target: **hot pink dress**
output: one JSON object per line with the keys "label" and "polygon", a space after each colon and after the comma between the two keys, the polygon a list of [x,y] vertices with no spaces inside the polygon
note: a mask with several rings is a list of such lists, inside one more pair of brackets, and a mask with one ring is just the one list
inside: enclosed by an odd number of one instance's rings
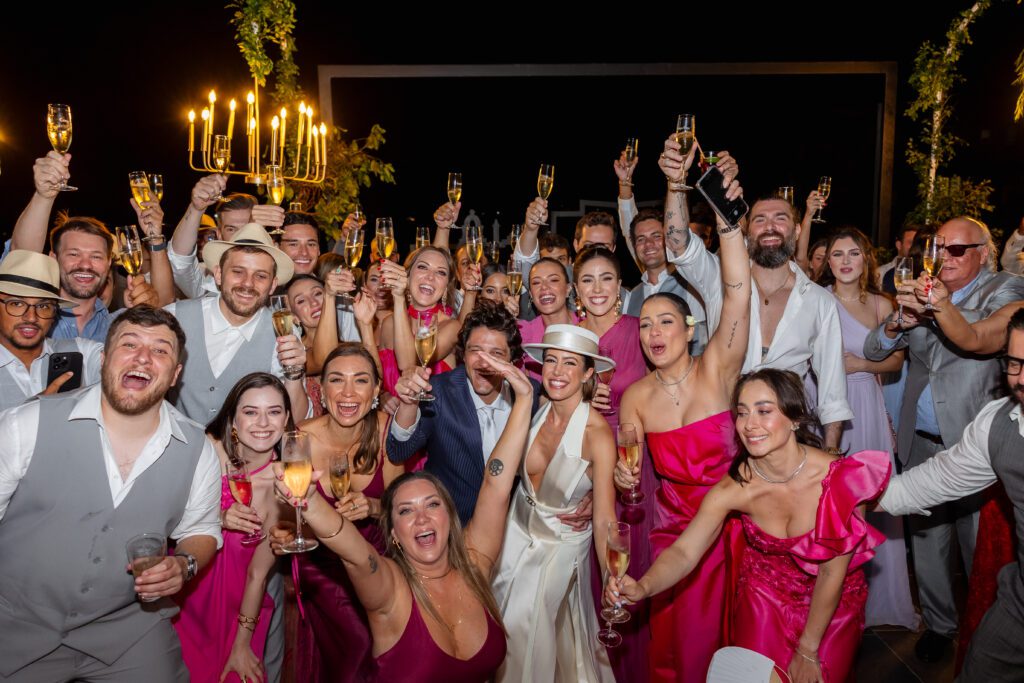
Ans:
{"label": "hot pink dress", "polygon": [[772,658],[781,669],[787,669],[807,620],[819,565],[842,554],[852,554],[838,606],[821,642],[818,653],[825,683],[846,681],[862,636],[868,590],[862,566],[874,555],[873,548],[885,541],[885,536],[866,523],[857,506],[879,497],[888,482],[891,466],[888,452],[863,451],[833,461],[823,482],[814,529],[797,537],[780,538],[767,534],[746,515],[741,517],[749,546],[743,555],[733,623],[733,644],[753,650]]}
{"label": "hot pink dress", "polygon": [[[241,544],[242,532],[224,530],[223,545],[207,568],[193,581],[186,584],[177,600],[181,606],[181,613],[172,621],[181,642],[182,655],[193,683],[218,683],[222,670],[230,655],[238,626],[237,619],[241,606],[249,564],[258,546],[247,547]],[[274,606],[273,600],[264,593],[257,626],[251,640],[250,646],[256,657],[262,661],[266,636]],[[222,479],[221,510],[229,509],[234,502],[225,475]],[[232,672],[225,681],[239,683],[241,679]],[[250,472],[251,477],[264,469],[265,465]]]}
{"label": "hot pink dress", "polygon": [[[649,653],[650,680],[668,683],[704,683],[714,651],[729,644],[728,629],[740,558],[745,544],[739,518],[728,520],[722,533],[690,575],[670,589],[652,598],[650,620],[652,641]],[[726,411],[668,432],[648,432],[646,438],[654,467],[661,481],[656,495],[657,523],[649,536],[654,560],[676,540],[694,518],[705,495],[727,472],[736,451],[735,430],[730,411]]]}

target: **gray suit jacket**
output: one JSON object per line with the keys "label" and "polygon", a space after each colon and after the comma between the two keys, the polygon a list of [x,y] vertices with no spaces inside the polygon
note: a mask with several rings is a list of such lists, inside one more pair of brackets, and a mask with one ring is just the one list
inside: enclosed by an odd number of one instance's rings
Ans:
{"label": "gray suit jacket", "polygon": [[[866,339],[863,351],[867,360],[880,361],[897,349],[908,348],[909,368],[900,415],[897,445],[901,461],[908,467],[919,464],[908,460],[915,430],[918,399],[926,386],[931,384],[934,407],[943,442],[948,447],[959,441],[965,427],[974,419],[981,407],[995,398],[1003,383],[996,356],[979,356],[962,351],[948,340],[934,321],[926,319],[921,325],[900,336],[892,349],[883,348],[881,338],[884,334],[884,323],[870,333]],[[1008,303],[1024,299],[1024,278],[1004,272],[995,273],[983,271],[970,294],[957,307],[969,323],[981,320]]]}

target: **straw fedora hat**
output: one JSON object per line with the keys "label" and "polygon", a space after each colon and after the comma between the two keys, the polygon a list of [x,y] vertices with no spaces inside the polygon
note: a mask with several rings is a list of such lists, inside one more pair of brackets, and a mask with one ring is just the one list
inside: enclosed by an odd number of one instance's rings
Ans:
{"label": "straw fedora hat", "polygon": [[229,241],[217,240],[211,240],[204,247],[202,252],[203,262],[211,268],[215,265],[220,263],[221,256],[229,249],[240,246],[250,246],[263,250],[273,258],[277,266],[277,278],[279,286],[287,283],[292,277],[294,273],[294,264],[290,257],[282,251],[274,246],[273,241],[264,227],[256,223],[248,223],[239,229]]}
{"label": "straw fedora hat", "polygon": [[0,293],[23,297],[43,298],[56,300],[62,308],[75,308],[77,303],[60,297],[60,282],[59,265],[55,258],[35,251],[17,249],[11,251],[0,263]]}
{"label": "straw fedora hat", "polygon": [[524,344],[523,349],[532,358],[542,364],[544,349],[556,349],[579,354],[592,358],[595,363],[595,371],[599,373],[614,369],[616,365],[615,361],[598,353],[599,347],[599,339],[595,333],[579,326],[566,324],[553,324],[546,328],[542,342],[536,343]]}

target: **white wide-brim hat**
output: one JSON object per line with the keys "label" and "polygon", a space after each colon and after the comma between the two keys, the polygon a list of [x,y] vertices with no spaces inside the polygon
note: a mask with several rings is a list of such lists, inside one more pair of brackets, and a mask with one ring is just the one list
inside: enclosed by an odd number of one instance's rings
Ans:
{"label": "white wide-brim hat", "polygon": [[77,303],[60,297],[60,282],[59,265],[55,258],[36,251],[16,249],[11,251],[0,263],[0,293],[23,297],[51,299],[55,300],[61,308],[76,308]]}
{"label": "white wide-brim hat", "polygon": [[294,273],[294,263],[290,257],[275,246],[272,239],[264,227],[256,223],[248,223],[239,229],[230,240],[210,240],[204,247],[202,251],[203,262],[210,268],[220,263],[221,256],[231,248],[243,246],[255,247],[268,253],[274,260],[277,266],[277,275],[278,285],[283,285],[291,279]]}
{"label": "white wide-brim hat", "polygon": [[539,363],[543,364],[544,349],[554,349],[566,351],[586,356],[592,358],[595,363],[595,371],[601,373],[615,368],[616,364],[612,359],[599,354],[599,339],[595,333],[579,326],[567,324],[554,324],[546,327],[542,343],[523,344],[523,349],[528,355]]}

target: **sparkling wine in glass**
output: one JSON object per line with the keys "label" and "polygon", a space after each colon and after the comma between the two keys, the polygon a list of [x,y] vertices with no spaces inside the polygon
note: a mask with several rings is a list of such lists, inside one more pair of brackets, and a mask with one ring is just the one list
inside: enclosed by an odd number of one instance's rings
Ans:
{"label": "sparkling wine in glass", "polygon": [[[484,250],[484,241],[481,226],[471,226],[466,227],[466,235],[467,233],[466,244],[467,254],[474,264],[479,265],[482,261]],[[469,290],[478,291],[482,290],[480,286],[466,286],[465,289]]]}
{"label": "sparkling wine in glass", "polygon": [[[234,500],[243,506],[252,507],[253,493],[253,487],[249,472],[244,462],[235,463],[229,460],[226,467],[226,471],[229,489]],[[244,535],[240,541],[242,545],[247,546],[256,545],[268,536],[260,529]]]}
{"label": "sparkling wine in glass", "polygon": [[417,249],[430,245],[430,236],[429,227],[425,226],[419,226],[416,228],[415,247]]}
{"label": "sparkling wine in glass", "polygon": [[[541,164],[538,174],[537,183],[537,187],[538,197],[545,200],[548,199],[553,189],[555,168],[553,164]],[[547,225],[546,221],[538,224],[541,225]]]}
{"label": "sparkling wine in glass", "polygon": [[129,173],[129,181],[132,194],[136,202],[140,207],[145,208],[145,205],[152,202],[152,191],[147,174],[143,171],[134,171]]}
{"label": "sparkling wine in glass", "polygon": [[344,245],[344,249],[345,259],[349,269],[355,269],[360,261],[364,247],[364,230],[356,228],[352,228],[346,235]]}
{"label": "sparkling wine in glass", "polygon": [[775,198],[784,200],[794,204],[795,194],[795,190],[794,186],[779,186],[775,193]]}
{"label": "sparkling wine in glass", "polygon": [[[167,544],[166,537],[157,533],[143,533],[128,540],[126,544],[126,550],[128,561],[134,577],[138,578],[146,570],[159,564],[167,556]],[[160,597],[144,597],[140,595],[139,600],[143,602],[154,602]]]}
{"label": "sparkling wine in glass", "polygon": [[164,180],[162,174],[154,173],[149,175],[149,183],[154,196],[158,202],[163,201],[164,191]]}
{"label": "sparkling wine in glass", "polygon": [[521,293],[523,281],[523,274],[519,262],[514,258],[509,260],[508,266],[506,271],[507,285],[510,296],[514,297],[518,297]]}
{"label": "sparkling wine in glass", "polygon": [[[47,134],[52,147],[57,152],[62,155],[69,151],[72,139],[72,118],[70,106],[65,104],[47,104]],[[67,185],[66,181],[62,180],[58,188],[61,191],[77,191],[77,187]]]}
{"label": "sparkling wine in glass", "polygon": [[284,199],[286,187],[284,177],[280,165],[267,165],[267,190],[270,203],[280,205]]}
{"label": "sparkling wine in glass", "polygon": [[282,546],[282,551],[288,553],[300,553],[312,550],[319,546],[319,542],[314,539],[305,539],[302,534],[301,504],[306,495],[312,481],[312,470],[311,447],[309,434],[298,431],[291,431],[283,434],[281,459],[284,466],[284,482],[295,500],[296,520],[296,537],[292,542]]}
{"label": "sparkling wine in glass", "polygon": [[[421,313],[417,318],[417,325],[415,337],[415,346],[418,358],[424,369],[428,366],[436,350],[438,326],[436,316],[432,315],[425,316]],[[421,402],[430,402],[435,400],[433,396],[421,389],[417,399]]]}
{"label": "sparkling wine in glass", "polygon": [[[823,203],[827,200],[830,194],[832,181],[831,177],[827,176],[822,176],[819,180],[817,190]],[[823,206],[818,208],[811,222],[820,223],[824,223],[825,221],[823,217]]]}
{"label": "sparkling wine in glass", "polygon": [[118,261],[129,276],[137,276],[141,274],[143,260],[142,243],[135,225],[115,227],[115,233],[116,253]]}
{"label": "sparkling wine in glass", "polygon": [[[641,464],[641,450],[635,427],[632,423],[621,423],[617,429],[617,442],[619,457],[630,471]],[[635,506],[642,502],[646,496],[638,490],[638,483],[634,483],[630,490],[622,494],[622,500],[626,505]]]}
{"label": "sparkling wine in glass", "polygon": [[518,247],[519,241],[521,239],[523,226],[520,224],[513,224],[509,238],[509,245],[514,255]]}
{"label": "sparkling wine in glass", "polygon": [[[937,277],[941,271],[944,258],[945,249],[944,236],[932,235],[926,238],[922,258],[923,270],[931,277]],[[925,306],[925,310],[934,310],[931,300],[931,291],[932,287],[930,283],[927,292],[927,301]]]}
{"label": "sparkling wine in glass", "polygon": [[[618,579],[624,576],[628,568],[631,548],[631,529],[629,524],[618,522],[609,522],[607,527],[606,556],[608,573]],[[620,635],[612,629],[611,624],[628,622],[630,618],[629,612],[620,607],[609,607],[601,610],[601,617],[606,621],[606,627],[598,633],[598,640],[607,647],[615,647],[621,644],[622,639]]]}
{"label": "sparkling wine in glass", "polygon": [[333,496],[337,499],[341,499],[349,493],[351,482],[351,473],[349,455],[345,452],[334,453],[329,464],[329,470],[330,484]]}
{"label": "sparkling wine in glass", "polygon": [[636,159],[638,152],[638,138],[632,137],[627,138],[625,149],[625,157],[628,164],[631,164]]}
{"label": "sparkling wine in glass", "polygon": [[[897,289],[913,282],[913,258],[908,256],[899,258],[896,263],[894,270],[894,284]],[[899,304],[897,323],[901,324],[904,322],[903,315],[903,305]]]}
{"label": "sparkling wine in glass", "polygon": [[[295,334],[294,329],[297,321],[293,313],[290,309],[287,296],[283,295],[273,295],[270,300],[270,306],[272,313],[272,321],[276,335],[280,337]],[[282,367],[284,378],[292,380],[301,379],[304,374],[304,367],[300,365]]]}
{"label": "sparkling wine in glass", "polygon": [[450,203],[453,205],[457,204],[461,199],[463,187],[462,172],[451,172],[448,174],[447,191],[447,195]]}
{"label": "sparkling wine in glass", "polygon": [[494,240],[489,240],[487,246],[487,257],[489,262],[496,265],[500,259],[500,245],[498,241]]}
{"label": "sparkling wine in glass", "polygon": [[[677,120],[676,131],[674,135],[675,141],[680,144],[680,153],[684,158],[688,155],[694,144],[695,140],[695,116],[692,114],[679,114]],[[693,188],[686,184],[684,174],[682,189],[688,190]]]}

